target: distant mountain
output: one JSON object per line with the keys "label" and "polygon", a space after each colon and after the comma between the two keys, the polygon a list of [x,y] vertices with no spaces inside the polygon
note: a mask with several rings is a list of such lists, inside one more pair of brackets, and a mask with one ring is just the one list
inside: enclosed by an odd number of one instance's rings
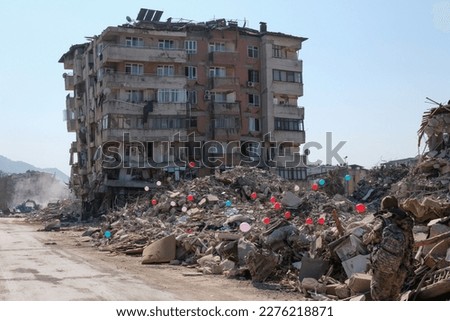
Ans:
{"label": "distant mountain", "polygon": [[49,173],[54,174],[56,178],[66,183],[69,182],[69,177],[63,172],[56,168],[38,168],[32,165],[25,162],[19,161],[14,161],[7,158],[1,155],[0,156],[0,171],[7,173],[24,173],[28,171],[36,171]]}

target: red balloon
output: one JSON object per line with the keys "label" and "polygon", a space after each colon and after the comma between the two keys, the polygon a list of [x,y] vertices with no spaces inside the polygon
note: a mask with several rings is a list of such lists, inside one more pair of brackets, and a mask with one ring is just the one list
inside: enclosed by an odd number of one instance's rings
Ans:
{"label": "red balloon", "polygon": [[151,205],[156,205],[158,203],[156,199],[152,199],[151,203],[153,204]]}
{"label": "red balloon", "polygon": [[193,201],[194,200],[194,196],[192,195],[188,195],[187,198],[188,201]]}
{"label": "red balloon", "polygon": [[266,218],[263,218],[262,222],[266,225],[270,224],[270,218],[268,217],[264,217]]}
{"label": "red balloon", "polygon": [[195,162],[191,161],[193,162],[189,162],[189,167],[191,168],[195,167]]}
{"label": "red balloon", "polygon": [[291,217],[291,212],[290,211],[286,211],[284,214],[285,219],[290,219]]}
{"label": "red balloon", "polygon": [[274,204],[275,202],[276,204],[276,199],[273,195],[270,199],[270,202]]}
{"label": "red balloon", "polygon": [[251,194],[251,197],[254,201],[257,197],[257,194],[258,193],[254,192]]}
{"label": "red balloon", "polygon": [[324,225],[325,221],[325,218],[321,217],[318,219],[318,224],[320,225]]}
{"label": "red balloon", "polygon": [[315,183],[313,184],[312,185],[312,189],[313,191],[317,191],[319,189],[319,185]]}
{"label": "red balloon", "polygon": [[365,212],[366,210],[366,206],[363,204],[361,203],[357,203],[355,207],[357,212],[361,214]]}
{"label": "red balloon", "polygon": [[280,210],[281,208],[281,204],[279,202],[275,202],[274,205],[274,209],[276,210]]}
{"label": "red balloon", "polygon": [[314,224],[313,223],[313,219],[311,218],[307,218],[305,222],[305,224],[310,225]]}

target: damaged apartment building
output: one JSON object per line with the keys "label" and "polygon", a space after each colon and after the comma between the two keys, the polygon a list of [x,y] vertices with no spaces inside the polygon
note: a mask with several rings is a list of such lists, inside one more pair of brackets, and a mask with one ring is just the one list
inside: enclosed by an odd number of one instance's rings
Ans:
{"label": "damaged apartment building", "polygon": [[268,31],[267,23],[261,22],[259,30],[248,28],[234,20],[218,19],[199,23],[183,19],[161,21],[162,11],[141,9],[135,21],[127,16],[128,23],[114,27],[107,27],[99,36],[87,37],[87,43],[73,45],[59,60],[67,71],[63,75],[66,90],[70,92],[66,97],[65,115],[69,132],[75,133],[77,139],[71,144],[70,153],[71,175],[70,186],[84,203],[84,211],[93,214],[102,204],[107,207],[114,206],[118,195],[126,196],[169,181],[208,175],[219,169],[225,169],[237,166],[253,166],[269,169],[287,179],[298,180],[306,179],[305,156],[300,154],[300,146],[305,143],[304,108],[298,105],[298,99],[303,95],[302,64],[298,54],[306,38]]}

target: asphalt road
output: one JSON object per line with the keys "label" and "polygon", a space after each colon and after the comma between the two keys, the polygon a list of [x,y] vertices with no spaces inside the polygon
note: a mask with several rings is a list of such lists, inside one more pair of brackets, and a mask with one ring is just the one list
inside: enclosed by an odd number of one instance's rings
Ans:
{"label": "asphalt road", "polygon": [[177,267],[166,265],[142,265],[140,257],[131,257],[123,255],[114,256],[110,253],[101,252],[80,240],[81,231],[40,232],[40,226],[24,223],[22,219],[0,218],[0,300],[23,300],[30,301],[57,300],[70,301],[74,300],[89,301],[95,300],[104,301],[132,301],[215,300],[280,300],[295,299],[279,292],[257,289],[247,281],[230,280],[220,276],[205,276],[187,272],[185,267]]}

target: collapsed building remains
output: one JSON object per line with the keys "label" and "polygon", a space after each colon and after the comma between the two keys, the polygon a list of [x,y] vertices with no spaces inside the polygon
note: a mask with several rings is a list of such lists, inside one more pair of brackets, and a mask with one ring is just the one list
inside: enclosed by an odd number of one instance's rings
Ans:
{"label": "collapsed building remains", "polygon": [[[91,37],[87,43],[74,45],[59,60],[69,72],[64,73],[65,89],[73,92],[66,97],[66,110],[67,130],[77,135],[70,149],[71,178],[70,186],[83,202],[84,218],[97,214],[99,208],[110,208],[116,205],[123,206],[125,199],[147,186],[155,188],[155,182],[173,179],[199,177],[213,173],[216,168],[226,169],[243,164],[270,169],[284,178],[299,180],[306,179],[305,161],[300,154],[300,145],[305,143],[304,120],[304,108],[299,106],[296,100],[303,95],[302,62],[298,56],[303,42],[306,38],[268,31],[266,23],[261,22],[259,31],[238,25],[237,21],[221,19],[198,23],[182,19],[161,21],[162,11],[141,9],[136,20],[116,27],[108,27],[100,35]],[[122,195],[118,200],[111,195]]]}

